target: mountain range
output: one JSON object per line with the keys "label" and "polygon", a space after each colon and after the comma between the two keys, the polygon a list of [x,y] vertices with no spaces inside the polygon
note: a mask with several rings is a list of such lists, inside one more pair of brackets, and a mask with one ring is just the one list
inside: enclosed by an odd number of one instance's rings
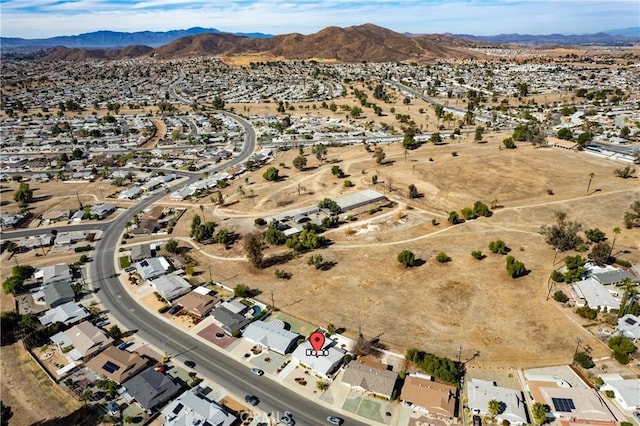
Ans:
{"label": "mountain range", "polygon": [[475,58],[484,56],[467,48],[486,44],[481,42],[458,39],[444,35],[423,35],[409,36],[370,24],[344,28],[328,27],[314,34],[304,35],[295,33],[262,38],[254,38],[222,33],[205,33],[183,37],[157,48],[141,45],[133,45],[122,48],[108,49],[88,49],[59,47],[49,48],[40,56],[47,60],[117,59],[144,56],[152,56],[161,59],[169,59],[210,55],[217,56],[229,56],[258,55],[265,58],[298,60],[321,59],[333,60],[341,62],[382,62],[410,60],[415,61],[437,58]]}
{"label": "mountain range", "polygon": [[[404,34],[371,24],[343,28],[331,26],[309,35],[295,33],[273,36],[258,33],[237,35],[226,33],[213,29],[198,28],[162,33],[145,32],[135,33],[117,33],[104,31],[75,36],[46,39],[62,41],[71,46],[46,47],[36,55],[47,60],[115,59],[151,56],[161,59],[168,59],[209,55],[224,56],[258,55],[266,58],[299,60],[322,59],[344,62],[371,62],[418,61],[439,58],[482,58],[484,54],[470,48],[494,45],[500,43],[557,44],[578,44],[581,39],[588,43],[608,45],[633,42],[632,38],[602,33],[585,36],[554,35],[532,36],[513,34],[485,37],[466,35]],[[85,44],[107,46],[102,48],[77,47]],[[167,39],[174,39],[166,44],[161,41]]]}
{"label": "mountain range", "polygon": [[548,44],[571,45],[605,45],[609,46],[624,45],[629,45],[640,42],[640,28],[626,28],[606,32],[602,32],[591,34],[572,35],[560,34],[537,35],[517,34],[502,34],[490,36],[478,36],[467,34],[449,34],[454,37],[493,43],[535,44],[533,45]]}
{"label": "mountain range", "polygon": [[[214,28],[193,27],[185,30],[174,30],[163,32],[154,32],[150,31],[132,32],[99,31],[70,36],[62,36],[40,39],[31,39],[0,37],[0,45],[3,52],[16,51],[31,51],[48,47],[60,46],[74,48],[110,48],[123,47],[131,45],[145,45],[151,47],[159,47],[182,37],[206,33],[220,34],[224,32]],[[232,33],[236,35],[257,38],[271,37],[271,34],[255,33]]]}
{"label": "mountain range", "polygon": [[[180,38],[201,34],[230,34],[252,38],[270,38],[274,35],[259,33],[230,33],[211,28],[194,27],[189,29],[160,32],[147,31],[133,32],[99,31],[69,36],[59,36],[50,38],[34,39],[0,37],[0,48],[3,53],[10,52],[27,52],[49,47],[62,46],[72,48],[100,48],[104,49],[140,45],[156,48],[170,43]],[[493,43],[561,44],[577,45],[590,44],[603,44],[607,45],[626,44],[640,41],[640,27],[631,27],[606,31],[593,34],[573,35],[557,34],[541,35],[504,34],[489,36],[479,36],[467,34],[446,34],[454,37]]]}

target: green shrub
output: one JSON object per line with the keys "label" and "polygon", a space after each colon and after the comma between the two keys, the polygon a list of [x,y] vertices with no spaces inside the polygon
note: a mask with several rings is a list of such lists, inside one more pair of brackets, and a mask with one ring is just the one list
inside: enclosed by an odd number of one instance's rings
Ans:
{"label": "green shrub", "polygon": [[170,306],[166,305],[163,306],[159,308],[158,307],[158,311],[159,313],[163,313],[167,312],[170,308]]}
{"label": "green shrub", "polygon": [[489,243],[489,249],[492,253],[499,254],[506,254],[509,250],[504,241],[500,240],[496,240]]}
{"label": "green shrub", "polygon": [[559,302],[564,303],[568,301],[569,299],[568,297],[563,291],[559,290],[553,294],[553,299]]}
{"label": "green shrub", "polygon": [[481,250],[475,250],[471,252],[471,256],[478,260],[482,260],[485,257]]}
{"label": "green shrub", "polygon": [[551,280],[552,280],[559,283],[564,282],[564,274],[563,274],[557,270],[554,270],[551,275]]}
{"label": "green shrub", "polygon": [[574,362],[582,367],[587,369],[592,368],[596,365],[593,361],[591,356],[584,352],[576,352],[574,356]]}
{"label": "green shrub", "polygon": [[621,266],[629,268],[633,265],[631,263],[623,259],[617,258],[613,258],[615,259],[614,262],[615,263]]}
{"label": "green shrub", "polygon": [[615,396],[615,392],[612,390],[605,390],[603,393],[609,398],[614,398]]}
{"label": "green shrub", "polygon": [[449,257],[446,253],[442,252],[441,252],[436,255],[436,260],[440,263],[446,263],[450,261],[451,261],[451,257]]}
{"label": "green shrub", "polygon": [[597,317],[598,311],[589,307],[590,306],[584,306],[577,309],[576,308],[576,313],[582,317],[588,319],[593,320]]}
{"label": "green shrub", "polygon": [[91,246],[89,245],[85,245],[87,246],[79,246],[74,248],[74,250],[76,253],[89,251],[91,250]]}

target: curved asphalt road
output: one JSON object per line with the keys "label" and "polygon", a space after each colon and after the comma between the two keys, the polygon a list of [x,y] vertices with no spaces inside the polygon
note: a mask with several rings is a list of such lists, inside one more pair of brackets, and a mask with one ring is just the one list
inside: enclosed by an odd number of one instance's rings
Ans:
{"label": "curved asphalt road", "polygon": [[[231,392],[238,395],[251,394],[258,396],[261,402],[259,407],[264,411],[279,413],[290,410],[298,424],[305,425],[323,424],[330,412],[306,398],[266,377],[259,377],[251,373],[248,366],[237,361],[204,344],[187,333],[166,322],[158,316],[141,307],[123,288],[119,280],[115,276],[114,252],[120,239],[121,233],[126,223],[135,213],[154,203],[166,194],[160,193],[148,198],[137,204],[112,222],[104,231],[103,237],[96,245],[97,258],[91,266],[91,279],[101,301],[114,317],[118,319],[126,328],[137,331],[138,336],[160,348],[166,348],[167,353],[182,360],[189,359],[197,363],[196,370],[205,376],[210,377]],[[240,156],[223,165],[213,168],[212,173],[245,160],[253,153],[255,146],[255,135],[249,123],[234,115],[226,113],[242,124],[246,133],[244,149]],[[196,176],[189,179],[185,185],[195,182],[200,177]]]}

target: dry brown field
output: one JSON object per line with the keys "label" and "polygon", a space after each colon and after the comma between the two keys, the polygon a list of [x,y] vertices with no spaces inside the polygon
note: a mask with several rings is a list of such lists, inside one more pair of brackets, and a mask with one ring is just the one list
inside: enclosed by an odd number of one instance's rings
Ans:
{"label": "dry brown field", "polygon": [[[401,352],[412,346],[456,358],[461,345],[465,355],[479,351],[478,364],[509,367],[545,365],[570,362],[578,336],[594,347],[593,357],[609,356],[609,351],[584,330],[578,317],[551,300],[547,301],[547,280],[553,268],[554,253],[539,232],[541,225],[553,223],[555,211],[563,211],[587,228],[598,227],[612,236],[611,229],[622,226],[622,213],[640,194],[637,180],[615,178],[613,172],[620,164],[586,154],[554,148],[534,148],[524,143],[516,150],[499,150],[503,134],[488,135],[486,145],[463,140],[443,146],[426,145],[406,155],[399,143],[384,147],[389,165],[377,165],[363,147],[329,148],[328,160],[322,166],[307,150],[308,170],[298,171],[290,165],[298,150],[283,152],[270,164],[279,167],[284,180],[267,183],[261,176],[266,166],[223,190],[227,206],[218,207],[204,199],[191,203],[193,207],[185,214],[174,231],[176,235],[187,235],[191,217],[204,211],[205,217],[242,234],[252,230],[254,218],[317,203],[320,199],[371,188],[371,175],[379,175],[378,189],[398,204],[371,217],[364,208],[357,214],[358,220],[325,234],[334,242],[330,247],[316,251],[335,266],[321,273],[306,264],[309,254],[303,254],[284,264],[256,271],[243,261],[223,259],[243,256],[240,242],[227,251],[219,245],[200,246],[203,252],[193,249],[188,253],[200,262],[199,270],[213,269],[213,278],[232,286],[243,282],[261,291],[259,299],[270,304],[272,293],[277,308],[321,326],[330,323],[347,328],[347,335],[354,336],[360,327],[367,336],[379,336],[389,348]],[[488,204],[496,199],[500,207],[491,218],[482,218],[451,227],[446,221],[447,212],[471,205],[478,199]],[[507,276],[504,256],[489,254],[488,242],[502,238],[532,273],[515,281]],[[617,254],[630,261],[640,261],[640,231],[623,229],[615,244]],[[395,257],[403,249],[411,249],[425,264],[409,269],[401,267]],[[338,164],[356,185],[348,189],[329,172],[332,164]],[[406,188],[413,182],[424,197],[408,201]],[[442,250],[454,260],[447,264],[438,264],[434,258]],[[274,277],[276,267],[292,274],[291,280],[279,280]],[[470,256],[470,251],[479,249],[489,256],[480,262]],[[589,195],[585,194],[590,173],[595,174]],[[266,256],[287,250],[283,248],[269,248]],[[354,235],[344,235],[346,226],[358,232]]]}
{"label": "dry brown field", "polygon": [[69,394],[50,380],[36,363],[30,357],[20,342],[11,345],[3,346],[1,350],[0,363],[0,382],[2,390],[2,403],[11,407],[13,415],[9,423],[18,426],[29,425],[42,421],[57,418],[63,418],[81,408],[81,404]]}

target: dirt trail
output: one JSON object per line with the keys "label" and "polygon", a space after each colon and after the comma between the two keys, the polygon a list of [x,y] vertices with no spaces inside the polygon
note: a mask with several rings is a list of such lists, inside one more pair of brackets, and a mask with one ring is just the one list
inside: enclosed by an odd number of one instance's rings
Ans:
{"label": "dirt trail", "polygon": [[156,129],[155,135],[140,147],[142,148],[155,148],[160,140],[164,138],[166,134],[167,130],[166,124],[161,120],[153,118],[150,120]]}

